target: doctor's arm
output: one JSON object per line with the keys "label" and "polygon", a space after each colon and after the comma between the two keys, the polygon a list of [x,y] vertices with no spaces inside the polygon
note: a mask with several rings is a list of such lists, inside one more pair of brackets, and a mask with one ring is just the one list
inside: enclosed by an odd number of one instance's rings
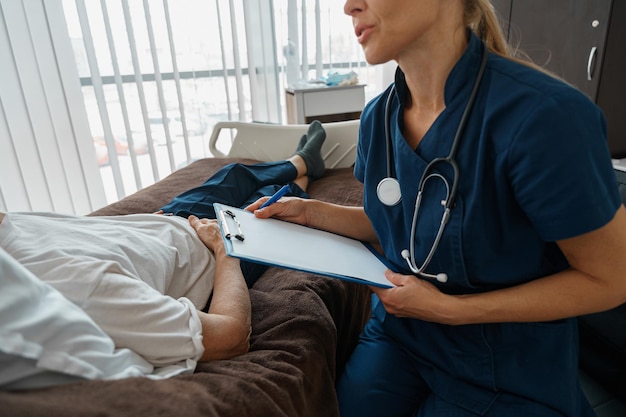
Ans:
{"label": "doctor's arm", "polygon": [[249,350],[249,343],[251,332],[251,307],[248,289],[241,271],[239,260],[227,255],[216,220],[200,219],[191,215],[188,220],[204,244],[214,253],[216,264],[214,280],[213,294],[209,308],[208,313],[198,312],[202,326],[204,352],[200,360],[205,361],[230,358],[245,353]]}
{"label": "doctor's arm", "polygon": [[414,277],[387,272],[387,278],[398,286],[387,290],[372,288],[379,296],[388,312],[403,317],[412,317],[435,322],[455,325],[476,323],[549,321],[607,310],[626,302],[626,225],[626,210],[621,205],[612,220],[601,228],[557,243],[572,267],[562,272],[513,287],[477,294],[455,296],[442,293],[430,283]]}

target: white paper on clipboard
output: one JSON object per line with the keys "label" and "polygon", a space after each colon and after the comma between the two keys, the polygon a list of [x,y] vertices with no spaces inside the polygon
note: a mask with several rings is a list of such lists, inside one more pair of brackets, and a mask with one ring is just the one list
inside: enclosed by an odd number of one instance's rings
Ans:
{"label": "white paper on clipboard", "polygon": [[385,278],[384,273],[389,268],[372,248],[359,241],[335,234],[275,219],[257,219],[252,212],[217,203],[213,203],[228,255],[241,259],[269,265],[304,271],[311,273],[382,287],[393,287],[392,283]]}

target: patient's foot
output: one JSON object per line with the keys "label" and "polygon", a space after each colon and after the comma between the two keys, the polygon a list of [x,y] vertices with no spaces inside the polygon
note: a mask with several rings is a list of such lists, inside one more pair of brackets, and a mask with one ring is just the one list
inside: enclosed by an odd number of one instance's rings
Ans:
{"label": "patient's foot", "polygon": [[305,133],[300,139],[297,146],[296,153],[302,150],[306,144],[307,140],[308,139],[306,134]]}
{"label": "patient's foot", "polygon": [[312,179],[316,179],[322,176],[325,170],[325,165],[321,153],[321,148],[326,137],[325,131],[321,123],[316,120],[311,123],[306,134],[306,142],[301,150],[297,150],[296,154],[302,157],[307,167],[307,175]]}

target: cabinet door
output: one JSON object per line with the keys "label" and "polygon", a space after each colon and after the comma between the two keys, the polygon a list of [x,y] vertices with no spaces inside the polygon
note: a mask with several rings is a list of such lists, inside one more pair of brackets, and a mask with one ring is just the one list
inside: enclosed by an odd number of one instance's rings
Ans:
{"label": "cabinet door", "polygon": [[595,101],[597,94],[598,83],[610,16],[611,0],[513,0],[510,17],[509,43],[516,46],[529,56],[533,62],[551,71],[577,87]]}
{"label": "cabinet door", "polygon": [[602,74],[598,90],[597,103],[604,111],[607,121],[609,146],[614,158],[626,158],[626,53],[626,24],[626,0],[614,0],[611,12],[611,22],[602,63]]}
{"label": "cabinet door", "polygon": [[511,10],[512,0],[490,0],[498,16],[503,32],[508,40],[509,24]]}

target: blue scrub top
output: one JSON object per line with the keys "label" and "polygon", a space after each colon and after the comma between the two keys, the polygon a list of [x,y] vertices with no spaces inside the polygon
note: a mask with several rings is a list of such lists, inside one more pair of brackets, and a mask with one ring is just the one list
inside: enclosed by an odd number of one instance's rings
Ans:
{"label": "blue scrub top", "polygon": [[[432,282],[444,292],[457,294],[481,292],[516,285],[564,270],[569,266],[555,242],[597,229],[612,219],[620,203],[606,139],[606,124],[601,110],[579,91],[548,75],[490,53],[482,81],[456,157],[460,173],[458,196],[440,244],[426,272],[448,274],[448,283]],[[500,391],[508,391],[578,416],[581,396],[577,381],[578,340],[575,320],[563,320],[549,323],[472,325],[452,327],[414,320],[389,318],[388,331],[404,339],[415,354],[425,379],[432,389],[450,401],[479,412],[486,410]],[[391,87],[367,104],[361,116],[355,176],[364,184],[364,206],[388,259],[398,272],[412,274],[400,252],[409,248],[410,233],[419,179],[429,161],[448,154],[477,73],[484,45],[471,33],[468,48],[451,72],[446,83],[444,96],[446,107],[415,149],[411,149],[402,135],[403,111],[408,92],[403,73],[398,68],[395,84],[397,91],[390,108],[393,157],[392,171],[401,185],[402,201],[390,208],[378,200],[376,190],[379,181],[387,176],[385,128],[385,106]],[[440,181],[427,186],[419,213],[415,243],[416,264],[420,266],[431,247],[441,219],[445,189]],[[452,183],[451,170],[444,166],[438,171]]]}

